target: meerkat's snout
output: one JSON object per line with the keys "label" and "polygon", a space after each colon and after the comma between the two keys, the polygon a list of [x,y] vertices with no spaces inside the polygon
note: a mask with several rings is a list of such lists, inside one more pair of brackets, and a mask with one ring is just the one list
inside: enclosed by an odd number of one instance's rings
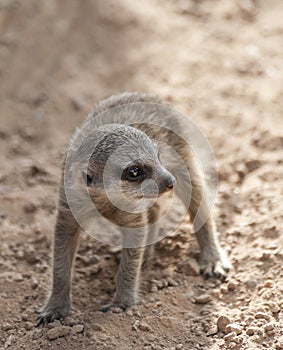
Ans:
{"label": "meerkat's snout", "polygon": [[176,184],[176,180],[174,176],[167,171],[165,172],[167,173],[163,181],[163,183],[161,187],[162,190],[164,188],[165,191],[171,191],[174,187]]}

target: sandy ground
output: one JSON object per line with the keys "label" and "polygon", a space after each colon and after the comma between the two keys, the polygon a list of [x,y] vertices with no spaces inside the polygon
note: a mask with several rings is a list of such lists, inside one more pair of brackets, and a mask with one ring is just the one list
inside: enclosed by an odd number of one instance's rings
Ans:
{"label": "sandy ground", "polygon": [[[0,0],[0,7],[0,165],[0,297],[0,349],[142,349],[147,350],[172,349],[283,349],[283,274],[282,270],[283,156],[283,4],[281,0],[257,1],[247,0],[183,1],[77,0],[20,1]],[[114,291],[114,275],[118,265],[118,253],[97,242],[86,234],[82,235],[74,272],[73,297],[74,313],[61,323],[57,322],[43,328],[34,328],[38,307],[44,303],[48,290],[51,262],[50,256],[61,161],[66,143],[72,132],[95,103],[102,98],[121,91],[143,91],[154,92],[198,123],[213,146],[219,169],[219,194],[216,204],[216,217],[222,243],[229,255],[234,267],[227,282],[222,285],[215,280],[204,281],[201,276],[195,276],[191,265],[197,257],[198,248],[194,238],[188,234],[188,225],[184,225],[175,237],[167,238],[158,243],[156,257],[143,269],[142,303],[123,313],[100,313],[99,308],[109,301]],[[216,328],[220,316],[228,317],[233,326]],[[205,304],[196,303],[200,295]]]}

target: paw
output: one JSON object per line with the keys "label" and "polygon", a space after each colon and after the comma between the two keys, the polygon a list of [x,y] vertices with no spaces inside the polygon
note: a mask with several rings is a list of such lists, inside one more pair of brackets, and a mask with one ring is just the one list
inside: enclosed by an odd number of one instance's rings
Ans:
{"label": "paw", "polygon": [[118,304],[111,304],[107,305],[99,310],[100,311],[104,313],[108,312],[114,309],[121,309],[123,311],[127,310],[125,309],[127,308],[123,306]]}
{"label": "paw", "polygon": [[207,279],[211,277],[215,277],[221,280],[221,281],[225,281],[228,276],[228,273],[232,266],[228,258],[227,258],[225,253],[221,250],[216,252],[212,254],[203,254],[200,259],[200,271],[206,280]]}
{"label": "paw", "polygon": [[38,326],[46,324],[52,322],[57,319],[61,319],[65,318],[68,314],[70,310],[70,305],[68,304],[60,306],[51,306],[47,304],[41,312],[37,319],[37,325],[36,323],[37,328]]}

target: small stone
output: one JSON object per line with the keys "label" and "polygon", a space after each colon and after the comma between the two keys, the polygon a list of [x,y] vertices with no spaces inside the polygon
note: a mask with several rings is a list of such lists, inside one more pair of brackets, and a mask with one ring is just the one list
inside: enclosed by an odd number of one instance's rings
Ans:
{"label": "small stone", "polygon": [[14,274],[13,279],[15,282],[20,282],[24,281],[24,279],[22,275],[17,273],[18,274]]}
{"label": "small stone", "polygon": [[153,294],[154,293],[158,291],[158,289],[157,285],[153,284],[155,285],[152,285],[150,290]]}
{"label": "small stone", "polygon": [[43,335],[43,330],[41,329],[36,329],[33,331],[32,338],[34,340],[36,340],[42,337]]}
{"label": "small stone", "polygon": [[185,346],[181,343],[176,346],[176,350],[180,350],[184,348],[182,347]]}
{"label": "small stone", "polygon": [[29,214],[34,213],[37,209],[37,207],[35,203],[31,202],[28,202],[24,205],[23,210],[24,208],[24,212]]}
{"label": "small stone", "polygon": [[33,290],[37,288],[38,286],[38,282],[35,278],[33,281],[32,279],[31,286],[31,287]]}
{"label": "small stone", "polygon": [[24,327],[26,327],[24,328],[28,331],[32,329],[33,328],[33,324],[30,322],[26,322]]}
{"label": "small stone", "polygon": [[14,327],[9,323],[5,322],[4,324],[3,322],[2,329],[5,331],[7,331],[12,329]]}
{"label": "small stone", "polygon": [[247,317],[245,322],[246,322],[247,325],[251,325],[254,321],[255,320],[253,316],[252,317],[251,315]]}
{"label": "small stone", "polygon": [[206,304],[210,302],[211,300],[211,299],[210,295],[207,294],[203,294],[194,298],[195,299],[195,303],[200,304]]}
{"label": "small stone", "polygon": [[227,287],[229,291],[233,291],[237,290],[237,289],[239,285],[236,281],[229,281],[227,285]]}
{"label": "small stone", "polygon": [[187,275],[192,276],[198,276],[200,273],[200,267],[198,263],[195,259],[191,258],[187,260],[178,264],[179,269]]}
{"label": "small stone", "polygon": [[257,285],[257,280],[252,279],[250,280],[246,280],[245,283],[249,289],[255,289]]}
{"label": "small stone", "polygon": [[77,325],[77,321],[78,322],[76,319],[69,316],[70,317],[67,317],[64,321],[64,325],[73,326]]}
{"label": "small stone", "polygon": [[58,338],[66,336],[70,333],[70,327],[64,326],[59,326],[48,330],[47,333],[47,338],[50,340],[58,339]]}
{"label": "small stone", "polygon": [[280,309],[280,308],[277,304],[273,302],[270,302],[266,304],[269,306],[270,310],[273,314],[275,314],[279,313]]}
{"label": "small stone", "polygon": [[223,294],[228,294],[228,290],[227,286],[223,285],[220,287],[220,292]]}
{"label": "small stone", "polygon": [[217,325],[213,325],[209,327],[206,334],[208,336],[216,335],[218,331],[218,329]]}
{"label": "small stone", "polygon": [[95,331],[103,331],[103,327],[101,325],[97,324],[93,324],[91,328]]}
{"label": "small stone", "polygon": [[71,330],[72,335],[73,334],[78,333],[82,333],[84,330],[84,325],[74,325]]}
{"label": "small stone", "polygon": [[22,313],[21,319],[24,321],[28,321],[29,317],[28,314],[24,313],[23,315]]}
{"label": "small stone", "polygon": [[34,250],[24,251],[24,256],[23,256],[26,261],[30,264],[32,265],[38,263],[39,261],[39,259],[35,251]]}
{"label": "small stone", "polygon": [[237,334],[234,332],[232,332],[227,334],[223,337],[224,341],[230,341],[234,339],[235,337],[236,339]]}
{"label": "small stone", "polygon": [[271,331],[266,331],[265,334],[269,336],[271,336],[275,334],[275,330],[269,330]]}
{"label": "small stone", "polygon": [[228,333],[234,332],[238,335],[242,333],[242,327],[236,324],[232,323],[233,324],[229,324],[227,325],[225,330],[227,334]]}
{"label": "small stone", "polygon": [[179,286],[179,283],[173,279],[169,277],[168,276],[167,281],[169,286],[175,287]]}
{"label": "small stone", "polygon": [[266,288],[270,288],[273,287],[273,281],[272,280],[268,280],[264,283],[264,287]]}
{"label": "small stone", "polygon": [[163,282],[158,280],[153,279],[152,282],[153,284],[157,286],[158,289],[162,289],[163,287]]}
{"label": "small stone", "polygon": [[254,319],[261,319],[270,320],[270,316],[268,314],[261,312],[257,312],[259,313],[256,313],[254,317],[256,318]]}
{"label": "small stone", "polygon": [[139,329],[143,331],[147,331],[151,330],[150,326],[146,323],[144,322],[140,322]]}
{"label": "small stone", "polygon": [[270,323],[265,324],[263,327],[264,331],[266,332],[270,331],[274,329],[274,324],[270,322]]}
{"label": "small stone", "polygon": [[168,286],[168,281],[166,279],[162,279],[162,288],[167,288]]}
{"label": "small stone", "polygon": [[60,320],[57,319],[52,322],[47,324],[46,326],[49,330],[50,329],[57,327],[61,327],[62,325],[60,321]]}
{"label": "small stone", "polygon": [[220,316],[217,321],[217,327],[220,332],[224,332],[226,330],[226,326],[231,323],[230,319],[227,316],[223,315],[224,316]]}
{"label": "small stone", "polygon": [[247,328],[246,333],[248,336],[251,336],[257,333],[258,328],[256,327],[251,326]]}
{"label": "small stone", "polygon": [[136,331],[138,330],[140,323],[140,321],[139,320],[135,320],[134,324],[132,325],[132,329]]}
{"label": "small stone", "polygon": [[116,307],[111,310],[112,312],[113,313],[117,313],[115,314],[122,313],[123,310],[121,308],[117,307]]}

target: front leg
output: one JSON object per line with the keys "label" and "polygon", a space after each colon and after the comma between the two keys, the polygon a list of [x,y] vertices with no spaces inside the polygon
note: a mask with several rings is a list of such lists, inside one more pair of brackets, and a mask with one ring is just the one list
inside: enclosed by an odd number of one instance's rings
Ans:
{"label": "front leg", "polygon": [[146,232],[145,227],[141,228],[136,228],[127,233],[123,232],[123,246],[121,259],[118,271],[115,278],[116,290],[111,304],[101,309],[101,311],[106,312],[113,308],[118,307],[124,310],[129,307],[136,304],[139,298],[139,286],[141,270],[146,241]]}
{"label": "front leg", "polygon": [[53,259],[53,279],[51,296],[39,315],[37,325],[48,323],[56,319],[64,318],[70,312],[70,299],[71,275],[72,265],[78,241],[79,235],[78,225],[70,210],[63,207],[59,207],[54,236]]}

